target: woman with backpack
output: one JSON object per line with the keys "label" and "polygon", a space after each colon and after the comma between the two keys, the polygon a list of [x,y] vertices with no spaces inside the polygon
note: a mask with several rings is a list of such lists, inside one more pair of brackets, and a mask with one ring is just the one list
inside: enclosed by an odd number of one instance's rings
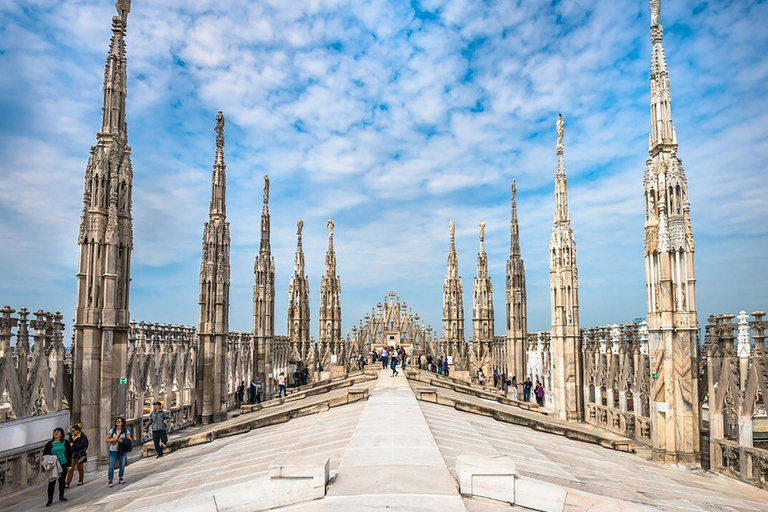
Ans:
{"label": "woman with backpack", "polygon": [[132,449],[132,442],[130,429],[127,428],[125,419],[119,416],[115,421],[114,426],[107,433],[106,441],[109,447],[108,487],[114,487],[113,480],[115,467],[119,466],[119,484],[124,484],[125,481],[123,477],[126,463],[127,455]]}
{"label": "woman with backpack", "polygon": [[43,459],[46,456],[55,456],[61,466],[61,470],[57,478],[49,479],[47,490],[47,501],[46,506],[52,505],[54,489],[58,480],[59,494],[59,500],[63,502],[68,500],[64,497],[65,489],[65,480],[67,472],[72,456],[71,444],[65,437],[64,429],[60,428],[54,428],[52,438],[45,446],[43,452]]}
{"label": "woman with backpack", "polygon": [[69,488],[74,476],[76,469],[79,476],[78,486],[83,485],[84,475],[84,465],[87,460],[87,456],[88,440],[86,436],[82,431],[82,425],[78,423],[71,427],[70,431],[71,451],[72,451],[71,462],[66,479],[66,488]]}

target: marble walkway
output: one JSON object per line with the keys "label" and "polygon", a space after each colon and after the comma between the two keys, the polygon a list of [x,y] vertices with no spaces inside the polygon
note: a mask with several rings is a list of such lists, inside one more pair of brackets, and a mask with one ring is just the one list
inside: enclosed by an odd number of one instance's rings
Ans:
{"label": "marble walkway", "polygon": [[687,471],[669,468],[642,458],[634,454],[621,452],[516,425],[499,422],[491,418],[458,411],[446,406],[423,402],[419,402],[430,429],[451,472],[455,476],[456,455],[471,454],[486,456],[509,455],[514,461],[520,475],[551,482],[566,487],[608,497],[649,505],[659,510],[678,511],[748,512],[768,511],[768,492],[723,476],[701,470]]}
{"label": "marble walkway", "polygon": [[284,509],[310,512],[348,510],[364,512],[382,510],[423,512],[438,510],[442,512],[463,512],[467,510],[429,428],[421,409],[402,371],[397,377],[391,377],[388,371],[382,371],[371,395],[365,406],[325,499]]}
{"label": "marble walkway", "polygon": [[392,377],[382,371],[368,400],[289,421],[174,452],[161,459],[148,458],[130,464],[126,472],[128,483],[108,490],[104,472],[90,474],[86,485],[68,490],[68,503],[56,503],[46,510],[44,489],[31,490],[24,499],[14,498],[0,502],[0,510],[12,512],[41,511],[124,511],[152,507],[182,512],[182,504],[210,498],[222,489],[266,475],[269,465],[277,459],[322,455],[330,458],[331,481],[324,499],[282,508],[298,512],[379,511],[502,512],[520,509],[496,502],[458,495],[454,463],[458,454],[493,456],[504,453],[512,458],[520,475],[578,490],[647,505],[662,511],[768,512],[768,492],[705,471],[682,471],[664,467],[637,456],[495,420],[437,404],[418,402],[405,376]]}

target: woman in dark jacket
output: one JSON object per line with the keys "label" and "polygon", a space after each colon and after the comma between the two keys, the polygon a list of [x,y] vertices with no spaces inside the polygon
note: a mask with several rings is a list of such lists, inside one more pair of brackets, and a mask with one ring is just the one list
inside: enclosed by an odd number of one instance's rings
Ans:
{"label": "woman in dark jacket", "polygon": [[74,424],[70,430],[70,437],[72,453],[71,462],[66,480],[66,488],[69,488],[76,470],[79,476],[78,486],[83,485],[84,471],[84,465],[87,460],[87,450],[89,442],[80,424]]}
{"label": "woman in dark jacket", "polygon": [[43,455],[56,455],[62,468],[62,471],[58,479],[49,482],[47,490],[48,499],[46,506],[51,506],[53,499],[53,495],[57,480],[58,482],[59,490],[59,501],[68,501],[64,496],[65,488],[65,481],[68,469],[72,456],[72,451],[70,442],[65,438],[65,434],[63,428],[56,428],[53,432],[53,438],[44,446]]}

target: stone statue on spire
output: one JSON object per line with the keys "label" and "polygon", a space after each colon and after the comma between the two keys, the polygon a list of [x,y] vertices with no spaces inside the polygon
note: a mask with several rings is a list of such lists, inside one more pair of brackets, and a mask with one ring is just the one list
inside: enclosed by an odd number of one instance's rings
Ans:
{"label": "stone statue on spire", "polygon": [[332,218],[329,218],[327,222],[327,229],[329,233],[329,235],[333,235],[334,225]]}
{"label": "stone statue on spire", "polygon": [[449,233],[451,238],[453,239],[455,235],[455,223],[453,219],[450,219],[449,226]]}
{"label": "stone statue on spire", "polygon": [[300,218],[299,217],[297,224],[297,235],[300,236],[301,236],[304,224],[302,219]]}
{"label": "stone statue on spire", "polygon": [[267,204],[269,196],[269,176],[265,174],[264,179],[263,196],[263,200],[264,204]]}
{"label": "stone statue on spire", "polygon": [[222,111],[218,111],[216,118],[215,132],[217,133],[217,146],[222,147],[224,146],[224,132],[225,120]]}
{"label": "stone statue on spire", "polygon": [[659,24],[660,6],[661,0],[650,0],[651,14],[651,26],[656,26]]}
{"label": "stone statue on spire", "polygon": [[562,117],[562,114],[558,114],[558,119],[556,123],[556,130],[558,135],[557,146],[559,147],[563,147],[563,143],[564,129],[565,123]]}
{"label": "stone statue on spire", "polygon": [[116,9],[118,14],[124,22],[127,16],[130,11],[131,5],[131,0],[117,0],[115,4]]}
{"label": "stone statue on spire", "polygon": [[484,241],[485,233],[485,228],[486,224],[484,221],[480,221],[479,223],[480,235],[480,241],[482,242]]}

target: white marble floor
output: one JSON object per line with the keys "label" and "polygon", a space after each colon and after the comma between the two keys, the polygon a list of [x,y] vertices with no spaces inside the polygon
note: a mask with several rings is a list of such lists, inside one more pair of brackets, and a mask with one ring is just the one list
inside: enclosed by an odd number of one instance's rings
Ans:
{"label": "white marble floor", "polygon": [[445,406],[420,402],[431,431],[451,472],[455,475],[455,459],[458,454],[474,454],[488,456],[506,454],[514,460],[517,470],[521,475],[552,482],[567,487],[609,497],[649,505],[660,510],[681,511],[746,512],[768,511],[768,493],[729,478],[701,470],[687,471],[669,468],[628,453],[620,452],[515,425],[499,422],[486,417],[458,411]]}
{"label": "white marble floor", "polygon": [[425,417],[403,374],[392,378],[387,371],[383,371],[365,406],[325,499],[285,509],[307,512],[349,510],[364,512],[381,510],[398,511],[420,511],[463,512],[467,510],[427,424]]}

